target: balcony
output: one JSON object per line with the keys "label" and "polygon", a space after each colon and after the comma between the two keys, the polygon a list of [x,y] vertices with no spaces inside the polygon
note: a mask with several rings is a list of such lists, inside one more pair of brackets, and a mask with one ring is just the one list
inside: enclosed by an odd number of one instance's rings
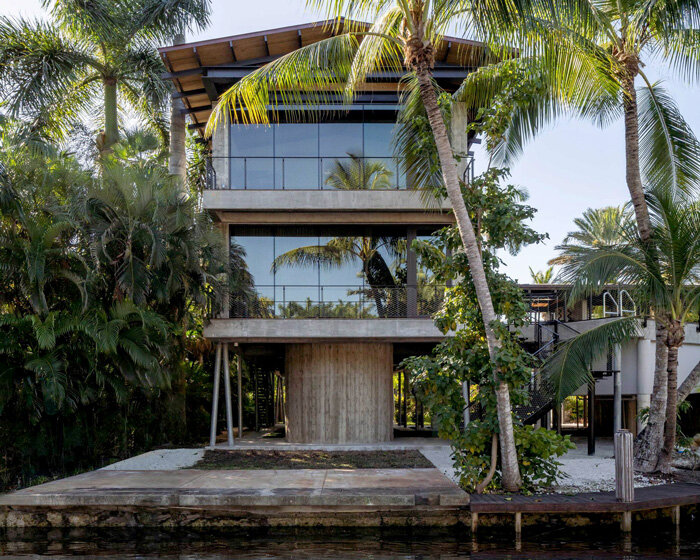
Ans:
{"label": "balcony", "polygon": [[366,285],[333,285],[313,286],[291,285],[256,286],[256,293],[244,296],[234,295],[231,300],[230,317],[235,318],[262,319],[385,319],[430,318],[442,305],[445,287],[437,285],[405,286],[370,286]]}
{"label": "balcony", "polygon": [[[203,207],[216,213],[222,222],[255,223],[275,223],[286,220],[309,223],[321,223],[328,220],[350,223],[406,223],[446,225],[452,222],[450,201],[431,201],[427,209],[420,190],[409,189],[396,160],[392,158],[356,158],[364,162],[354,167],[353,177],[335,177],[329,181],[325,171],[332,162],[338,163],[339,158],[265,158],[253,157],[225,158],[212,158],[207,165],[207,188],[203,194]],[[379,164],[388,166],[389,172],[378,178],[371,168]],[[240,168],[235,175],[229,170],[230,163]],[[310,168],[308,175],[301,172],[304,167]],[[294,217],[284,213],[305,213]]]}

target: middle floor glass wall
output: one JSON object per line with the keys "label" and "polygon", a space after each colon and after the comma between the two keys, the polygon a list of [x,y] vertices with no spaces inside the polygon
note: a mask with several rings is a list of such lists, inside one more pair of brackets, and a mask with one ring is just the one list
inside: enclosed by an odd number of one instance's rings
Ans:
{"label": "middle floor glass wall", "polygon": [[239,287],[232,297],[231,313],[235,317],[300,317],[377,318],[426,316],[434,312],[442,299],[442,288],[433,281],[431,271],[424,270],[408,248],[410,240],[417,235],[422,236],[430,233],[404,227],[379,228],[375,227],[312,227],[284,226],[268,227],[234,226],[231,230],[231,250],[245,261],[249,275],[247,282]]}

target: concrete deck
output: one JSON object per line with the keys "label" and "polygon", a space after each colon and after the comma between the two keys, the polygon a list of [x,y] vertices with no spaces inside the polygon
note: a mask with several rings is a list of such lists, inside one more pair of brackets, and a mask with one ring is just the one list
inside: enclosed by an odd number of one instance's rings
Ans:
{"label": "concrete deck", "polygon": [[451,525],[464,522],[470,497],[435,468],[421,469],[356,469],[242,470],[99,470],[21,490],[0,496],[0,527],[52,527],[75,526],[112,527],[125,526],[328,526]]}

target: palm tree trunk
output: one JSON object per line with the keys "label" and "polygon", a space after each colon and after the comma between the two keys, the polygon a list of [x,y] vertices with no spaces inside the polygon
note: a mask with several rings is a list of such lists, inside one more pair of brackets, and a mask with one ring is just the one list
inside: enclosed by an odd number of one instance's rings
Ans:
{"label": "palm tree trunk", "polygon": [[700,383],[700,361],[699,361],[680,386],[678,390],[678,404],[682,403],[689,395]]}
{"label": "palm tree trunk", "polygon": [[684,327],[680,321],[674,319],[669,328],[669,334],[667,342],[668,348],[667,387],[667,400],[663,444],[663,448],[659,456],[658,470],[665,473],[670,472],[676,440],[678,389],[677,385],[678,351],[684,340]]}
{"label": "palm tree trunk", "polygon": [[[186,185],[186,121],[184,112],[185,108],[183,101],[179,98],[172,96],[171,101],[170,126],[169,165],[169,173],[175,177],[184,194]],[[174,45],[185,43],[185,35],[178,32],[175,36],[173,42]]]}
{"label": "palm tree trunk", "polygon": [[657,468],[659,453],[662,447],[666,408],[667,404],[667,390],[668,348],[667,343],[668,333],[665,323],[657,317],[656,322],[655,351],[655,368],[653,390],[651,398],[648,422],[646,427],[640,435],[635,445],[635,468],[642,472],[653,472]]}
{"label": "palm tree trunk", "polygon": [[634,76],[625,80],[624,87],[625,91],[624,102],[625,142],[626,170],[626,182],[634,208],[637,224],[641,239],[646,243],[652,238],[652,228],[641,177],[639,158],[639,130],[637,96],[634,81]]}
{"label": "palm tree trunk", "polygon": [[104,136],[102,144],[100,148],[101,153],[106,153],[110,151],[112,146],[119,140],[118,123],[117,88],[117,81],[113,78],[107,78],[103,80],[104,92]]}
{"label": "palm tree trunk", "polygon": [[[469,264],[470,272],[482,314],[490,357],[493,363],[499,344],[491,325],[497,320],[483,265],[476,236],[461,192],[456,164],[444,120],[438,105],[429,70],[417,68],[416,73],[419,84],[421,97],[427,113],[436,144],[448,195],[456,219],[457,225]],[[503,486],[508,491],[517,491],[522,484],[516,452],[509,390],[507,383],[499,378],[498,372],[494,368],[499,426]]]}

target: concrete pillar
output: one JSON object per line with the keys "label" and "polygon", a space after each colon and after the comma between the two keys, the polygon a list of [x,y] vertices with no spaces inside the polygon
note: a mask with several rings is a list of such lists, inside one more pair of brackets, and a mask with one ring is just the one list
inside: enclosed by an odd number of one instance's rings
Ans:
{"label": "concrete pillar", "polygon": [[468,139],[468,134],[466,130],[468,123],[468,115],[465,103],[453,103],[452,108],[452,115],[450,127],[450,139],[452,147],[455,154],[462,156],[461,161],[457,162],[458,172],[461,179],[467,167]]}
{"label": "concrete pillar", "polygon": [[[653,384],[655,361],[655,341],[646,338],[642,338],[637,341],[637,397],[636,402],[638,415],[641,410],[650,406],[651,394],[653,390]],[[637,430],[638,434],[644,428],[645,423],[638,421]]]}
{"label": "concrete pillar", "polygon": [[313,344],[289,344],[286,348],[287,405],[286,412],[286,441],[297,443],[370,443],[385,442],[393,439],[393,403],[392,372],[393,350],[391,343],[317,343]]}
{"label": "concrete pillar", "polygon": [[622,429],[622,374],[621,370],[622,366],[622,356],[621,345],[618,344],[614,345],[612,350],[613,354],[613,390],[613,405],[614,410],[613,419],[614,420],[613,433],[615,434]]}
{"label": "concrete pillar", "polygon": [[229,189],[231,184],[230,179],[229,143],[230,139],[230,126],[222,124],[215,129],[212,138],[212,163],[213,169],[216,175],[216,189]]}

